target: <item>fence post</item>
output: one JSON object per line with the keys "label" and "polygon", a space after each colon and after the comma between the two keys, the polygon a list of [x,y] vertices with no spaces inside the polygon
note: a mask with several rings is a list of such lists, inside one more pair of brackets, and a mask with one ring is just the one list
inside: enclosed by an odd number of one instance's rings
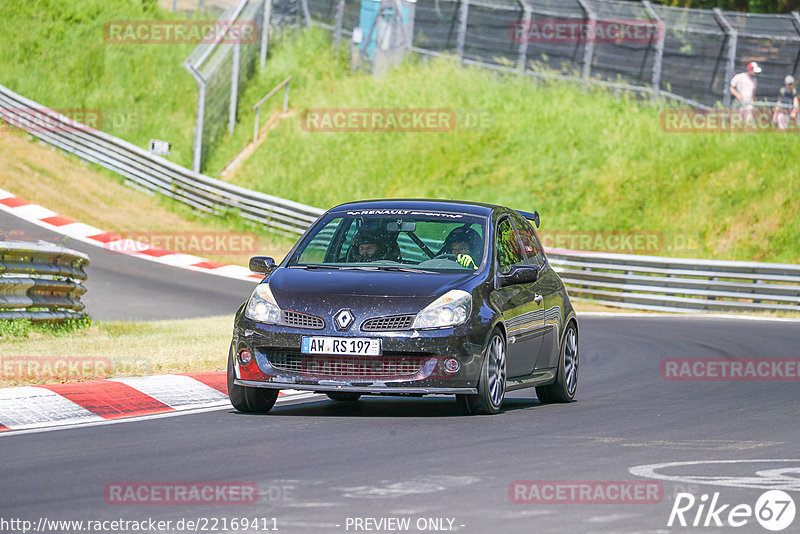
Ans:
{"label": "fence post", "polygon": [[335,18],[335,26],[333,44],[334,44],[334,48],[338,50],[341,40],[342,29],[345,4],[345,0],[338,0]]}
{"label": "fence post", "polygon": [[591,74],[591,65],[593,60],[596,30],[597,26],[597,16],[587,3],[587,0],[577,0],[589,21],[590,31],[590,37],[585,44],[584,57],[582,69],[582,77],[584,80],[588,80]]}
{"label": "fence post", "polygon": [[[796,30],[800,35],[800,13],[794,10],[791,14],[794,25]],[[793,65],[791,74],[793,75],[797,71],[798,63],[800,63],[800,52],[799,50]]]}
{"label": "fence post", "polygon": [[457,46],[456,50],[459,61],[459,65],[463,63],[463,57],[466,33],[469,8],[469,0],[461,0],[461,3],[459,11],[459,28],[457,38]]}
{"label": "fence post", "polygon": [[312,22],[310,13],[307,0],[301,0],[301,2],[303,13],[305,19],[306,27],[312,26]]}
{"label": "fence post", "polygon": [[665,36],[666,28],[662,18],[657,13],[649,0],[643,0],[643,4],[648,14],[656,23],[658,27],[658,39],[656,43],[656,52],[654,61],[652,81],[653,97],[658,98],[660,94],[660,86],[662,73],[665,42]]}
{"label": "fence post", "polygon": [[195,79],[198,84],[197,111],[194,132],[192,171],[200,173],[202,157],[202,144],[204,124],[205,101],[206,91],[206,82],[195,68],[187,62],[184,62],[184,66]]}
{"label": "fence post", "polygon": [[[528,45],[526,36],[519,42],[518,63],[518,71],[524,72],[526,65],[527,51]],[[526,33],[529,31],[532,11],[526,0],[519,0],[522,2],[524,11],[523,16],[523,23]]]}
{"label": "fence post", "polygon": [[239,74],[240,68],[240,49],[241,45],[238,41],[234,46],[233,53],[233,60],[231,78],[231,90],[229,110],[228,131],[232,134],[234,130],[235,126],[238,97]]}
{"label": "fence post", "polygon": [[729,89],[729,85],[734,75],[738,36],[737,32],[726,18],[720,8],[713,8],[713,11],[719,24],[726,34],[728,39],[728,55],[726,63],[725,78],[723,85],[723,104],[726,108],[731,106],[731,94]]}
{"label": "fence post", "polygon": [[260,47],[260,65],[263,70],[265,66],[267,56],[269,35],[269,27],[271,16],[272,4],[272,0],[264,0],[264,13],[262,23],[262,31]]}

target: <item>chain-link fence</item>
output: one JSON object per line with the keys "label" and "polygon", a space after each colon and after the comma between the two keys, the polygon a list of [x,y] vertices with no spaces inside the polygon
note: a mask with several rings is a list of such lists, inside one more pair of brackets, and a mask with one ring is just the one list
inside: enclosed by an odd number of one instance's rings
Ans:
{"label": "chain-link fence", "polygon": [[[729,82],[735,73],[743,70],[748,62],[757,60],[764,70],[758,79],[758,97],[774,100],[786,74],[796,74],[800,57],[800,14],[770,15],[668,7],[651,3],[613,0],[417,0],[414,19],[413,50],[424,55],[452,54],[463,63],[502,69],[511,69],[535,76],[557,77],[602,84],[665,96],[702,108],[730,103]],[[333,30],[335,39],[351,34],[358,24],[362,0],[301,0],[307,5],[313,24]]]}
{"label": "chain-link fence", "polygon": [[196,48],[182,64],[192,75],[198,83],[197,109],[194,136],[192,170],[200,172],[211,148],[224,134],[226,129],[232,133],[235,123],[239,97],[245,81],[252,75],[257,60],[265,61],[268,35],[269,2],[265,0],[243,0],[229,6],[220,16],[214,28],[214,37]]}

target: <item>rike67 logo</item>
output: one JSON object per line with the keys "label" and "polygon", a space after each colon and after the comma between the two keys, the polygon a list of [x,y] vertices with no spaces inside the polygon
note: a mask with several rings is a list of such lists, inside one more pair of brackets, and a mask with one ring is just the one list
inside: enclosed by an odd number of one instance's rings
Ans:
{"label": "rike67 logo", "polygon": [[667,526],[698,527],[741,527],[757,523],[769,531],[783,531],[793,524],[796,513],[796,508],[793,498],[787,493],[780,490],[769,490],[759,496],[754,505],[743,503],[736,504],[724,503],[720,500],[720,493],[716,492],[711,496],[704,494],[697,498],[691,493],[677,493],[670,515]]}

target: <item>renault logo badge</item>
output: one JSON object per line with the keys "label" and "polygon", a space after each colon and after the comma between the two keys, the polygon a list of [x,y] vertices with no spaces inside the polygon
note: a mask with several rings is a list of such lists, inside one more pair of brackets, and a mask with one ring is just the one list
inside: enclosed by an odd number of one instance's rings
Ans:
{"label": "renault logo badge", "polygon": [[351,326],[355,319],[353,313],[348,309],[343,309],[339,311],[334,315],[335,327],[336,325],[337,330],[343,331],[346,330]]}

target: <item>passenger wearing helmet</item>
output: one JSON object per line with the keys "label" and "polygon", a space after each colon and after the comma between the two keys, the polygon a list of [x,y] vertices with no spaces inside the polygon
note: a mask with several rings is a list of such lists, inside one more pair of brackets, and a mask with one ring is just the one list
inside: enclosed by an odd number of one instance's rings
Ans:
{"label": "passenger wearing helmet", "polygon": [[439,254],[451,254],[456,256],[456,261],[463,267],[468,268],[477,269],[482,251],[482,241],[480,235],[473,229],[466,226],[462,226],[451,231],[448,235]]}
{"label": "passenger wearing helmet", "polygon": [[792,75],[787,75],[784,80],[784,86],[779,91],[778,98],[773,115],[773,123],[779,128],[783,130],[787,129],[791,120],[796,119],[798,114],[798,94],[794,87],[794,79]]}
{"label": "passenger wearing helmet", "polygon": [[400,257],[399,250],[396,240],[376,229],[362,229],[355,236],[348,250],[347,259],[348,262],[370,262],[378,260],[386,260],[399,261]]}

